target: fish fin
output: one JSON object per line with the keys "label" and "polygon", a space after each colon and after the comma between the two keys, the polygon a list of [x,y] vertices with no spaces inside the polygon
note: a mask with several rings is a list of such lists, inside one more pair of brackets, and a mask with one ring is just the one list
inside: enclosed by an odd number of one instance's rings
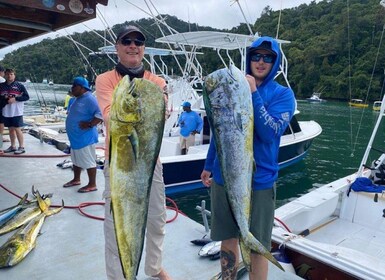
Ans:
{"label": "fish fin", "polygon": [[132,148],[132,149],[134,156],[135,161],[136,161],[138,157],[139,145],[139,138],[137,134],[135,129],[131,132],[133,133],[129,135],[128,138],[131,144]]}
{"label": "fish fin", "polygon": [[31,192],[34,197],[36,197],[36,192],[34,188],[34,185],[32,185],[32,189]]}
{"label": "fish fin", "polygon": [[26,193],[21,199],[18,204],[19,205],[24,205],[26,202],[28,197],[28,193]]}
{"label": "fish fin", "polygon": [[50,216],[58,213],[64,208],[64,200],[62,200],[62,206],[56,209],[50,210],[45,211],[46,216]]}
{"label": "fish fin", "polygon": [[254,251],[259,254],[263,256],[272,263],[277,266],[277,267],[283,271],[285,271],[281,265],[277,260],[271,253],[271,252],[264,247],[252,234],[251,232],[248,232],[247,235],[242,237],[246,247],[249,249]]}
{"label": "fish fin", "polygon": [[42,212],[46,212],[48,210],[49,206],[47,204],[42,198],[39,192],[40,191],[36,191],[35,196],[36,194],[37,202],[39,207]]}
{"label": "fish fin", "polygon": [[[243,129],[242,115],[240,113],[236,113],[233,117],[234,117],[234,125],[235,123],[237,127],[241,132]],[[234,112],[235,114],[235,109]]]}
{"label": "fish fin", "polygon": [[247,248],[247,247],[243,241],[244,240],[240,239],[240,245],[241,253],[243,261],[243,266],[246,267],[246,268],[249,272],[251,268],[251,262],[250,258],[251,250]]}
{"label": "fish fin", "polygon": [[112,137],[110,137],[109,140],[109,152],[110,150],[108,161],[109,159],[109,163],[111,163],[111,156],[112,152],[111,154],[112,148]]}

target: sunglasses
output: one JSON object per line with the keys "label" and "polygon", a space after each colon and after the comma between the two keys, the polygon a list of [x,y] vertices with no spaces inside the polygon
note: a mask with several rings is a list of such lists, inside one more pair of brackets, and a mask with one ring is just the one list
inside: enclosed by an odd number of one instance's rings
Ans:
{"label": "sunglasses", "polygon": [[263,58],[263,62],[268,63],[273,63],[275,59],[275,56],[270,54],[265,54],[255,53],[257,54],[252,54],[250,58],[252,60],[250,61],[259,62],[261,58]]}
{"label": "sunglasses", "polygon": [[137,39],[124,38],[120,40],[120,43],[125,46],[127,46],[131,45],[132,41],[135,45],[136,46],[143,46],[145,42],[141,40]]}

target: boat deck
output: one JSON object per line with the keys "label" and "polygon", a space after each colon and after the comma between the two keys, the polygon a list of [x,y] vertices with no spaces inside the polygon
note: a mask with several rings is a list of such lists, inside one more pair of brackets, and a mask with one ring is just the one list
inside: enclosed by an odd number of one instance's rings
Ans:
{"label": "boat deck", "polygon": [[[0,279],[32,279],[41,280],[54,278],[59,280],[70,279],[98,280],[106,278],[105,268],[103,222],[98,220],[85,217],[76,209],[67,208],[58,214],[47,218],[43,226],[41,234],[38,238],[36,248],[20,263],[14,267],[0,270]],[[76,206],[85,202],[92,202],[101,203],[104,186],[104,180],[102,170],[98,170],[97,175],[98,191],[84,194],[77,192],[77,187],[63,189],[62,184],[72,179],[72,169],[60,169],[55,165],[65,160],[64,154],[46,143],[42,143],[31,135],[25,134],[26,153],[20,156],[0,157],[0,184],[16,194],[21,196],[28,192],[30,197],[32,185],[43,194],[53,193],[52,205],[60,205],[63,198],[66,206]],[[164,266],[172,277],[177,280],[200,280],[209,279],[219,272],[219,260],[213,261],[197,256],[201,247],[191,244],[190,240],[202,238],[205,233],[202,225],[182,215],[178,215],[177,219],[166,225],[166,231],[164,261]],[[0,210],[16,204],[20,199],[0,187]],[[282,272],[270,265],[269,279],[301,279],[292,274]],[[104,205],[95,205],[83,209],[86,213],[103,218],[104,210]],[[137,280],[152,279],[144,275],[142,262]],[[0,244],[4,243],[14,232],[0,236]],[[174,218],[175,212],[168,209],[168,219]],[[87,183],[87,176],[83,171],[82,178],[83,183]],[[246,275],[241,279],[249,279]],[[6,149],[9,143],[4,143]]]}

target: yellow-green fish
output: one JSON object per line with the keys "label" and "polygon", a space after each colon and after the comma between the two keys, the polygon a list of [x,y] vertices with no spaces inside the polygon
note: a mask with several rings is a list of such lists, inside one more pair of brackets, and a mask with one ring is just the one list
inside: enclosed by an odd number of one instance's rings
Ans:
{"label": "yellow-green fish", "polygon": [[110,147],[110,170],[111,206],[113,214],[117,243],[123,272],[126,279],[135,279],[138,269],[142,253],[147,216],[149,196],[155,165],[159,154],[163,132],[165,117],[165,105],[162,90],[153,82],[143,79],[134,79],[130,82],[126,75],[117,86],[114,92],[109,121]]}
{"label": "yellow-green fish", "polygon": [[27,223],[21,228],[14,233],[0,248],[0,268],[11,267],[17,264],[23,260],[26,256],[36,245],[36,240],[42,226],[44,222],[45,217],[55,214],[61,211],[64,206],[64,202],[62,202],[63,206],[59,208],[53,210],[49,210],[49,207],[41,197],[39,193],[37,193],[37,199],[41,212],[40,214]]}
{"label": "yellow-green fish", "polygon": [[17,205],[4,209],[1,211],[0,212],[0,226],[4,224],[11,219],[22,209],[25,202],[27,200],[28,194],[26,193],[21,199]]}
{"label": "yellow-green fish", "polygon": [[[37,216],[42,212],[37,202],[38,201],[32,201],[24,206],[22,210],[21,210],[17,213],[9,220],[0,227],[0,235],[2,235],[18,228],[25,224]],[[48,208],[51,204],[51,199],[47,197],[43,199]]]}
{"label": "yellow-green fish", "polygon": [[[240,231],[241,240],[247,249],[262,255],[283,270],[281,266],[268,250],[255,238],[249,230],[249,226],[251,207],[251,197],[252,179],[254,167],[253,150],[253,121],[254,119],[251,95],[249,85],[243,73],[233,65],[228,68],[220,69],[208,75],[205,80],[203,92],[203,98],[208,119],[214,138],[216,149],[220,163],[221,172],[231,209]],[[243,252],[245,264],[249,265],[249,256]]]}

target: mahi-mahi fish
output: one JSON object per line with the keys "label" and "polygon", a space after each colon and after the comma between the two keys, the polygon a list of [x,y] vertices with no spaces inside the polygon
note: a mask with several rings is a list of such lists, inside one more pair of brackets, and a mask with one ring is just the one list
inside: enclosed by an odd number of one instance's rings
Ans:
{"label": "mahi-mahi fish", "polygon": [[[23,208],[12,217],[13,218],[7,221],[7,222],[0,226],[0,235],[10,232],[22,226],[37,216],[42,212],[41,208],[36,200],[34,200],[24,204]],[[42,196],[43,201],[44,201],[48,208],[51,204],[51,201],[49,197]]]}
{"label": "mahi-mahi fish", "polygon": [[165,118],[165,105],[162,90],[155,84],[148,80],[134,78],[131,82],[126,75],[119,83],[114,91],[109,123],[110,143],[110,171],[111,205],[119,254],[124,277],[131,280],[136,278],[142,253],[147,217],[150,190],[155,166],[160,150]]}
{"label": "mahi-mahi fish", "polygon": [[[253,157],[253,110],[250,89],[249,85],[243,73],[232,64],[230,67],[217,70],[210,74],[206,77],[203,92],[203,98],[208,119],[214,138],[216,149],[220,163],[222,177],[231,208],[233,214],[240,231],[241,241],[246,248],[262,255],[281,269],[283,269],[276,259],[272,255],[252,234],[249,230],[249,226],[251,207],[251,192],[253,171],[255,165]],[[249,262],[248,256],[244,256],[245,261]],[[245,251],[242,250],[243,256]]]}
{"label": "mahi-mahi fish", "polygon": [[21,199],[17,205],[10,207],[1,211],[0,212],[0,226],[1,226],[14,217],[23,207],[23,206],[27,199],[28,195],[27,192]]}
{"label": "mahi-mahi fish", "polygon": [[64,207],[64,203],[62,200],[62,207],[56,209],[50,210],[48,205],[46,203],[42,198],[38,192],[37,194],[37,201],[41,210],[41,213],[18,230],[0,247],[0,268],[11,267],[19,263],[35,248],[36,244],[36,240],[45,219],[45,217],[53,215],[61,211]]}

